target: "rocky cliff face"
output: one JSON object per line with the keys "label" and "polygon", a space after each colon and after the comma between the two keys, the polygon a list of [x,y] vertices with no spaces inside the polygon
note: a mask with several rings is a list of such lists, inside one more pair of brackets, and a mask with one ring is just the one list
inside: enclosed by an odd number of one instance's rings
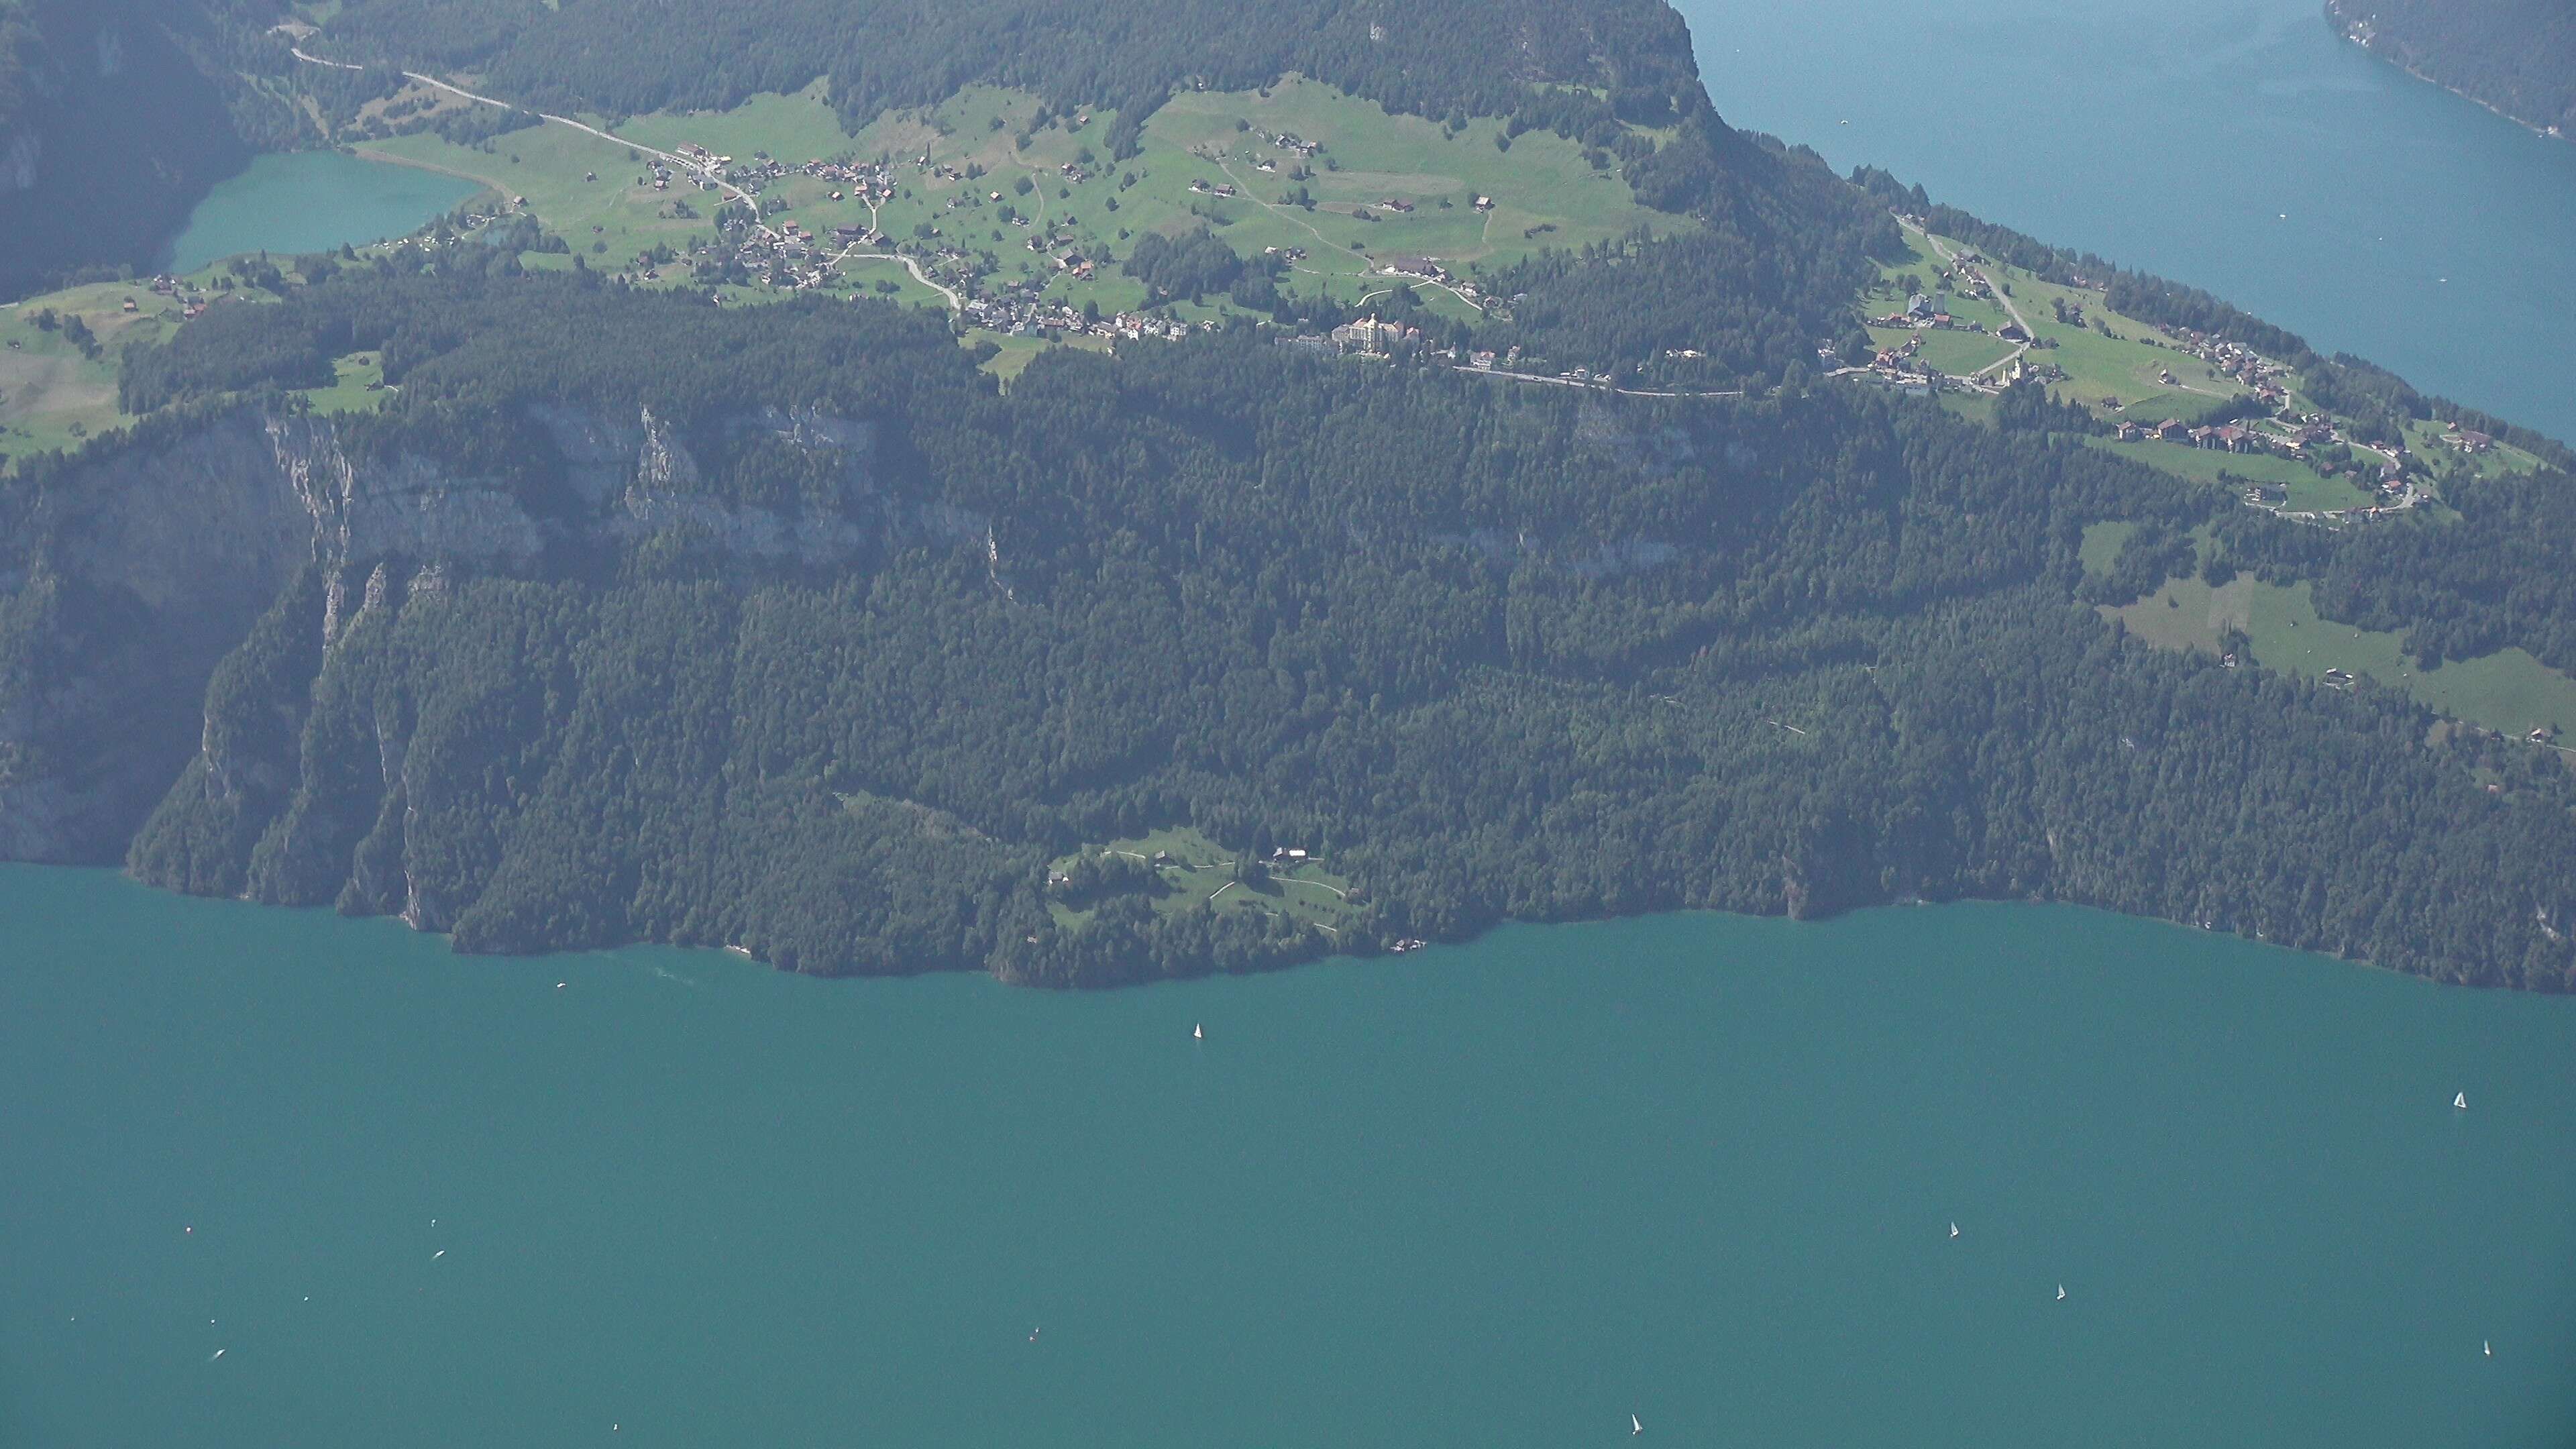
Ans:
{"label": "rocky cliff face", "polygon": [[[556,452],[532,471],[563,488],[461,473],[425,455],[357,456],[329,419],[233,411],[188,432],[108,451],[48,482],[21,539],[0,541],[0,860],[113,862],[173,783],[228,799],[267,788],[262,772],[293,768],[291,730],[280,761],[228,756],[207,704],[217,671],[303,576],[316,581],[311,644],[329,648],[362,616],[440,593],[457,576],[543,577],[557,556],[595,557],[651,546],[744,573],[859,565],[906,537],[983,536],[987,522],[944,505],[890,500],[875,478],[877,427],[868,421],[768,410],[722,420],[712,437],[782,447],[833,481],[833,495],[792,506],[741,501],[673,425],[644,409],[630,416],[551,406],[531,415]],[[387,775],[400,777],[400,743],[387,739]],[[434,902],[408,902],[427,921],[440,915]]]}

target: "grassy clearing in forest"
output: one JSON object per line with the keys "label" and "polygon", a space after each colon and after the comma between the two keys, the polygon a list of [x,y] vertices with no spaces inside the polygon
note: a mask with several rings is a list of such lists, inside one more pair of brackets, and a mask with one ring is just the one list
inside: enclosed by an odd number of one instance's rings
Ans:
{"label": "grassy clearing in forest", "polygon": [[[128,344],[160,342],[177,326],[176,303],[152,293],[146,283],[101,283],[81,286],[33,298],[0,310],[0,455],[16,456],[79,448],[87,439],[125,424],[117,409],[117,375],[120,353]],[[95,340],[96,357],[85,354],[65,329],[77,317]],[[124,310],[130,299],[137,310]],[[49,312],[54,325],[43,325]]]}
{"label": "grassy clearing in forest", "polygon": [[2315,610],[2308,583],[2285,587],[2262,583],[2248,573],[2217,589],[2196,578],[2171,579],[2158,592],[2121,609],[2103,609],[2142,641],[2158,647],[2221,653],[2227,634],[2243,635],[2255,663],[2319,681],[2336,669],[2402,690],[2440,714],[2519,736],[2535,727],[2576,728],[2576,682],[2517,647],[2425,671],[2405,652],[2401,636],[2322,619]]}
{"label": "grassy clearing in forest", "polygon": [[[1272,868],[1267,879],[1238,880],[1236,866],[1240,853],[1221,847],[1191,827],[1164,827],[1143,835],[1086,847],[1049,865],[1051,875],[1072,871],[1084,857],[1114,856],[1152,873],[1147,890],[1155,911],[1170,915],[1204,905],[1219,912],[1257,911],[1286,917],[1335,932],[1352,912],[1346,898],[1351,882],[1313,861]],[[1053,898],[1049,909],[1061,926],[1079,927],[1098,909],[1098,898],[1075,903]]]}

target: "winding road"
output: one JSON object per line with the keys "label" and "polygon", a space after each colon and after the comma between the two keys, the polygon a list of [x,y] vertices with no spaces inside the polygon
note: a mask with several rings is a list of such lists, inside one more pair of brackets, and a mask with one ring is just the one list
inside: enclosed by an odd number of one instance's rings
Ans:
{"label": "winding road", "polygon": [[[741,202],[753,212],[755,230],[765,239],[778,240],[778,234],[758,219],[760,209],[754,196],[720,177],[712,175],[691,158],[665,151],[595,128],[570,117],[534,111],[542,122],[559,125],[658,159],[696,175],[707,175],[727,199]],[[834,267],[849,259],[890,259],[902,262],[917,282],[943,296],[952,312],[962,311],[962,301],[955,291],[931,279],[915,258],[893,252],[859,252],[853,249],[841,252],[830,260]],[[520,109],[503,100],[475,93],[428,75],[405,70],[400,72],[406,79],[440,90],[469,102],[507,110]],[[365,67],[317,57],[295,46],[289,48],[297,61],[333,69],[357,71]],[[876,209],[871,205],[872,230]]]}
{"label": "winding road", "polygon": [[[560,125],[695,172],[701,169],[696,161],[615,135],[570,118],[543,112],[534,112],[543,122]],[[406,79],[441,90],[472,103],[508,110],[523,109],[496,98],[480,95],[422,73],[400,71]],[[363,70],[364,66],[330,61],[291,46],[291,54],[299,61],[328,68],[351,71]],[[753,196],[719,177],[714,178],[720,193],[753,206],[756,216],[757,208]],[[768,227],[755,223],[764,235],[770,234]]]}

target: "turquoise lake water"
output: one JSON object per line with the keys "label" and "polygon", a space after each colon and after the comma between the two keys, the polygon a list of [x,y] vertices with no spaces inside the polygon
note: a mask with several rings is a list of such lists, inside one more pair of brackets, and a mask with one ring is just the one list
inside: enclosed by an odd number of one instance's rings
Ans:
{"label": "turquoise lake water", "polygon": [[[557,1445],[1556,1445],[1627,1442],[1632,1412],[1662,1442],[1780,1446],[2566,1446],[2576,1441],[2576,1001],[2464,992],[2230,939],[2075,910],[1994,905],[1867,913],[1819,925],[1698,915],[1498,933],[1469,947],[1108,995],[1048,996],[967,978],[816,983],[717,955],[651,949],[531,961],[473,960],[392,925],[175,898],[93,872],[0,870],[0,1446]],[[1730,119],[1880,165],[2000,222],[2175,276],[2493,410],[2576,436],[2576,146],[2552,145],[2337,42],[2309,0],[1786,5],[1686,0],[1712,93]],[[175,260],[314,249],[407,231],[472,191],[444,177],[325,155],[262,158],[202,207]]]}
{"label": "turquoise lake water", "polygon": [[2576,430],[2576,144],[2548,140],[2366,54],[2331,31],[2320,0],[1843,0],[1827,5],[1755,0],[1677,0],[1692,29],[1708,90],[1728,120],[1814,146],[1840,169],[1876,163],[1947,201],[2027,233],[2207,289],[2305,336],[2322,351],[2355,351],[2437,392],[2570,439]]}
{"label": "turquoise lake water", "polygon": [[258,155],[244,172],[215,185],[170,247],[169,269],[190,272],[229,256],[265,250],[280,255],[305,254],[403,236],[458,205],[481,189],[474,183],[416,168],[360,160],[334,151]]}
{"label": "turquoise lake water", "polygon": [[1259,977],[1070,997],[973,978],[823,983],[675,949],[514,961],[463,958],[389,923],[180,899],[94,872],[0,868],[0,1161],[0,1443],[35,1446],[1089,1445],[1096,1446],[1626,1443],[1632,1412],[1660,1442],[1745,1445],[2565,1446],[2576,1401],[2576,1001],[2468,992],[2192,931],[2068,909],[1998,906],[1878,911],[1819,925],[1703,915],[1501,932],[1473,946]]}

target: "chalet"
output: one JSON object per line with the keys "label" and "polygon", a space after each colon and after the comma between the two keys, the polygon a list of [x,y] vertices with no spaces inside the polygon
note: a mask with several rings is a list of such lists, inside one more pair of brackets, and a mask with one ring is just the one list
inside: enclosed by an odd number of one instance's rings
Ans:
{"label": "chalet", "polygon": [[1389,197],[1381,203],[1386,209],[1399,213],[1410,213],[1415,209],[1413,204],[1402,199]]}
{"label": "chalet", "polygon": [[2017,323],[2007,323],[1998,330],[1996,335],[2003,340],[2010,342],[2027,342],[2031,340],[2030,334]]}
{"label": "chalet", "polygon": [[2249,454],[2261,451],[2260,441],[2250,430],[2232,425],[2226,425],[2213,430],[2213,445],[2227,452],[2238,454]]}
{"label": "chalet", "polygon": [[2190,441],[2190,430],[2179,419],[2169,418],[2161,423],[2153,430],[2156,437],[2163,441],[2177,443]]}
{"label": "chalet", "polygon": [[2465,454],[2473,455],[2486,453],[2494,447],[2494,440],[2491,436],[2479,431],[2462,428],[2445,435],[2444,440],[2448,445]]}
{"label": "chalet", "polygon": [[2223,445],[2217,440],[2219,429],[2203,426],[2189,429],[2187,436],[2192,446],[2202,448],[2217,448]]}
{"label": "chalet", "polygon": [[1929,318],[1935,310],[1934,305],[1928,296],[1917,292],[1911,296],[1904,316]]}
{"label": "chalet", "polygon": [[2116,436],[2119,441],[2126,442],[2142,441],[2145,437],[2147,432],[2135,422],[2124,420],[2117,425]]}
{"label": "chalet", "polygon": [[1490,212],[1494,207],[1494,203],[1489,196],[1479,195],[1474,198],[1473,209],[1479,213]]}

